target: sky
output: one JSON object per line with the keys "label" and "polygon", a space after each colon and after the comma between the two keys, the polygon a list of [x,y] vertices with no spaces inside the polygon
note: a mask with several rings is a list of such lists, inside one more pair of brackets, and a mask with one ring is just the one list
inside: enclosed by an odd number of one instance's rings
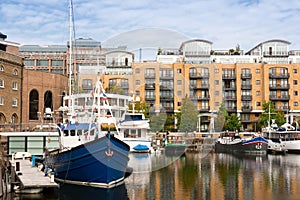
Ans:
{"label": "sky", "polygon": [[[142,47],[179,48],[180,40],[199,39],[211,41],[213,50],[221,50],[234,48],[239,44],[240,48],[246,52],[262,42],[273,39],[281,39],[291,42],[290,49],[300,49],[300,0],[294,0],[189,0],[115,0],[73,0],[75,38],[91,38],[108,46],[126,45],[132,49]],[[6,40],[24,45],[35,44],[39,45],[66,44],[69,39],[69,0],[0,0],[0,32],[8,36]]]}

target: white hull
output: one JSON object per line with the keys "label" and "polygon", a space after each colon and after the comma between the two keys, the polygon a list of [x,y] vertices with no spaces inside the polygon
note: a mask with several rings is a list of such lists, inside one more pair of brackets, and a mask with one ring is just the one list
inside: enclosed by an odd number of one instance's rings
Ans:
{"label": "white hull", "polygon": [[283,143],[288,151],[289,152],[299,152],[300,154],[300,140],[292,140],[288,141],[282,141],[282,145]]}
{"label": "white hull", "polygon": [[[130,152],[139,152],[139,153],[143,152],[147,153],[150,152],[148,153],[154,152],[154,149],[152,147],[152,143],[151,138],[124,138],[116,136],[114,136],[124,142],[130,146]],[[140,151],[133,149],[138,145],[143,145],[148,147],[150,149],[147,151]]]}

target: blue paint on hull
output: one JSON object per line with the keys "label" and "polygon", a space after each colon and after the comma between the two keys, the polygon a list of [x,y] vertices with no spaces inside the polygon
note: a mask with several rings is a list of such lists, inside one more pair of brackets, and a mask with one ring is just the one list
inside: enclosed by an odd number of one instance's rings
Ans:
{"label": "blue paint on hull", "polygon": [[129,159],[128,155],[129,153],[129,146],[123,142],[114,137],[110,136],[110,139],[106,136],[78,146],[66,151],[52,151],[46,161],[48,166],[55,171],[55,180],[76,184],[93,185],[100,187],[109,187],[124,179]]}

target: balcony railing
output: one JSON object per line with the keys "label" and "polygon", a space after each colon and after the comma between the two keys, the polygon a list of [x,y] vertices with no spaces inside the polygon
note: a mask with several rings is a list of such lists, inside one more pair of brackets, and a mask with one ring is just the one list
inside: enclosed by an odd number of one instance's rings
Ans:
{"label": "balcony railing", "polygon": [[252,89],[252,85],[250,84],[242,84],[241,87],[241,89],[250,90]]}
{"label": "balcony railing", "polygon": [[151,84],[145,84],[145,90],[155,90],[155,83]]}
{"label": "balcony railing", "polygon": [[244,79],[251,79],[252,78],[252,74],[241,74],[241,78]]}
{"label": "balcony railing", "polygon": [[288,73],[283,73],[277,74],[269,73],[269,78],[273,78],[276,79],[274,78],[281,79],[286,79],[290,77],[290,74]]}
{"label": "balcony railing", "polygon": [[236,75],[234,74],[222,74],[222,79],[236,79]]}
{"label": "balcony railing", "polygon": [[290,96],[288,95],[276,96],[278,95],[270,95],[270,100],[277,101],[286,101],[290,100]]}
{"label": "balcony railing", "polygon": [[252,106],[246,105],[244,106],[242,106],[242,111],[245,111],[243,112],[248,111],[252,111]]}
{"label": "balcony railing", "polygon": [[204,78],[208,79],[209,77],[209,73],[202,73],[204,74],[198,73],[190,73],[189,75],[190,79],[197,79],[195,78],[200,79],[204,79]]}
{"label": "balcony railing", "polygon": [[252,95],[242,95],[242,100],[252,100]]}
{"label": "balcony railing", "polygon": [[290,89],[290,85],[288,84],[270,84],[269,87],[269,89],[274,90],[286,90]]}

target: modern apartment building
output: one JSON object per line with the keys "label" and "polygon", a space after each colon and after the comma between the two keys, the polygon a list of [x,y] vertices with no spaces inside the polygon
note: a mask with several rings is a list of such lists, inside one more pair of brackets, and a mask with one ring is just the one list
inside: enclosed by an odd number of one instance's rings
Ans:
{"label": "modern apartment building", "polygon": [[[179,112],[183,98],[188,97],[192,100],[199,113],[198,131],[207,131],[212,127],[211,120],[223,102],[229,113],[235,113],[239,116],[245,130],[256,130],[256,124],[263,111],[262,106],[264,102],[272,101],[276,108],[290,114],[290,119],[294,120],[300,110],[298,97],[300,90],[298,81],[300,66],[300,51],[289,49],[290,42],[282,40],[269,40],[259,44],[244,54],[239,48],[228,50],[213,50],[211,41],[196,39],[183,42],[178,49],[159,49],[156,61],[135,62],[133,53],[126,51],[126,47],[110,48],[102,48],[101,43],[90,39],[80,39],[75,40],[72,48],[74,56],[73,65],[74,84],[79,92],[91,92],[99,73],[107,92],[139,96],[141,100],[149,104],[150,112],[165,112],[170,115]],[[57,73],[54,69],[60,69],[59,73],[68,75],[69,51],[68,47],[61,47],[59,53],[60,67],[54,68],[52,59],[55,53],[49,45],[47,52],[37,51],[31,51],[20,48],[20,54],[24,57],[25,67]],[[39,61],[47,55],[47,61]],[[33,61],[28,61],[33,58]]]}

